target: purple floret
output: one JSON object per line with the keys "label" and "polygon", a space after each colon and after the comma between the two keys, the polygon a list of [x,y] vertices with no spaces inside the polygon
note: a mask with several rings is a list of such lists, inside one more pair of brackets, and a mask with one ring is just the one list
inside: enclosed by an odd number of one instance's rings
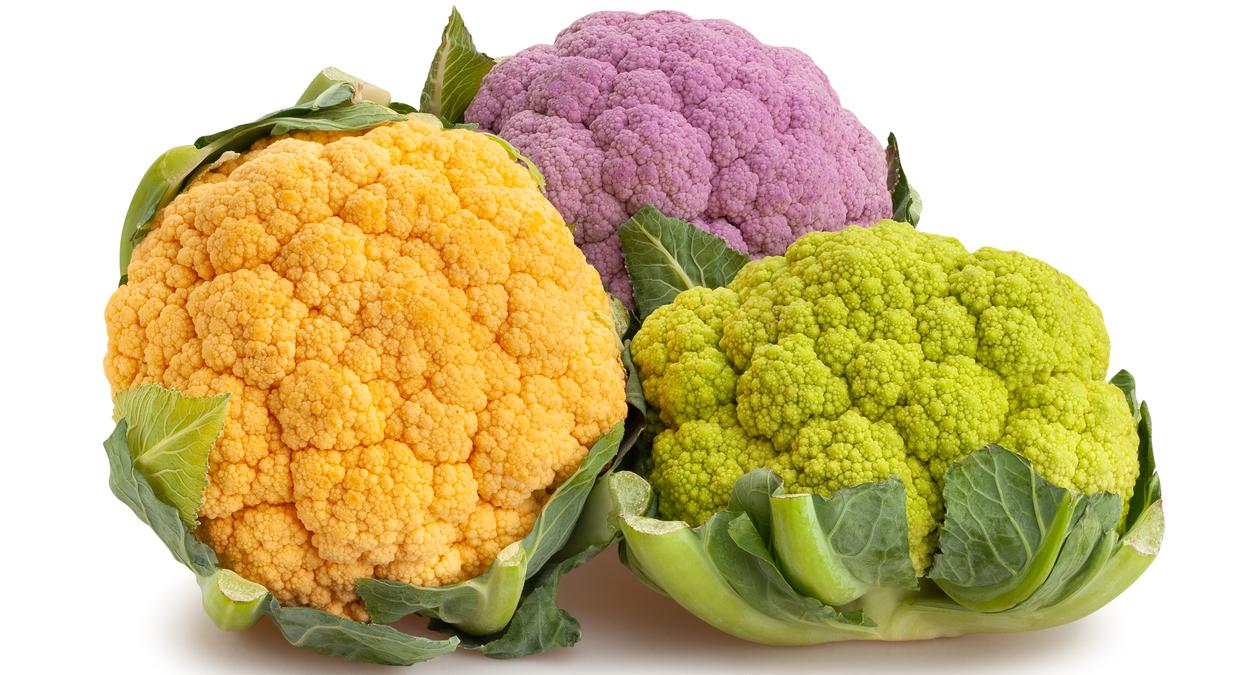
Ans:
{"label": "purple floret", "polygon": [[790,242],[812,230],[837,230],[850,224],[868,225],[892,213],[881,143],[841,104],[823,72],[800,50],[763,45],[744,29],[724,20],[695,20],[673,11],[646,13],[600,12],[580,18],[559,34],[554,44],[528,48],[493,67],[466,113],[466,121],[504,137],[535,162],[546,178],[548,197],[575,228],[575,239],[614,293],[629,305],[632,297],[616,230],[627,218],[648,203],[724,238],[730,245],[755,257],[782,254]]}

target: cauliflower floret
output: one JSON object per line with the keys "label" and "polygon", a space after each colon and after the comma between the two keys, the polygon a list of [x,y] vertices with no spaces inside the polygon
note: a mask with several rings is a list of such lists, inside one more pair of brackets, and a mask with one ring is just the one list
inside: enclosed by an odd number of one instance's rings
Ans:
{"label": "cauliflower floret", "polygon": [[601,277],[574,244],[559,214],[500,145],[480,134],[411,121],[382,125],[362,133],[300,133],[258,141],[249,151],[211,168],[155,216],[149,236],[134,249],[127,283],[116,291],[106,310],[109,346],[104,368],[114,391],[155,382],[193,396],[232,393],[224,430],[211,452],[199,536],[216,550],[223,565],[270,589],[281,602],[364,618],[353,588],[357,578],[376,576],[431,586],[459,581],[482,573],[501,549],[527,534],[552,490],[576,470],[592,445],[625,415],[624,372]]}
{"label": "cauliflower floret", "polygon": [[631,215],[648,204],[724,238],[734,248],[757,256],[782,254],[795,237],[812,230],[835,230],[853,223],[867,225],[891,213],[884,154],[877,140],[840,104],[825,75],[801,51],[762,44],[746,31],[724,20],[693,20],[678,12],[659,11],[650,13],[601,12],[582,17],[559,34],[554,44],[528,48],[492,67],[464,117],[505,138],[536,163],[544,175],[549,197],[575,229],[576,240],[614,293],[629,305],[632,295],[615,230]]}
{"label": "cauliflower floret", "polygon": [[781,475],[788,490],[828,495],[841,488],[896,477],[905,485],[911,557],[919,574],[929,565],[943,513],[940,487],[950,465],[987,444],[998,443],[1028,458],[1046,480],[1087,493],[1108,492],[1122,496],[1125,510],[1138,472],[1136,424],[1120,390],[1102,380],[1108,367],[1109,343],[1099,309],[1074,281],[1039,261],[1017,253],[983,249],[970,254],[954,239],[922,233],[905,224],[885,221],[868,228],[806,234],[784,254],[748,263],[727,288],[687,291],[649,315],[630,346],[654,420],[665,428],[654,438],[650,478],[664,516],[699,524],[725,506],[735,479],[750,469],[769,466]]}
{"label": "cauliflower floret", "polygon": [[768,441],[747,435],[738,423],[732,406],[718,413],[714,420],[687,422],[679,427],[666,430],[656,436],[653,443],[651,479],[660,496],[659,508],[663,514],[698,524],[726,506],[735,481],[748,471],[768,464],[776,457]]}

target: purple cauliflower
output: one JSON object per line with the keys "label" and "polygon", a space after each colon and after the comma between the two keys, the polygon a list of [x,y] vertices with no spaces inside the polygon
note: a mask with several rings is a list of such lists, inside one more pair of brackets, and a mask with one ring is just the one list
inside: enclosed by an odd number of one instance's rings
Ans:
{"label": "purple cauliflower", "polygon": [[615,295],[630,304],[631,292],[616,229],[645,204],[723,237],[732,246],[755,257],[783,254],[790,243],[809,230],[836,230],[853,223],[867,225],[892,214],[881,144],[839,101],[823,72],[800,50],[764,45],[742,28],[723,20],[695,20],[678,12],[660,11],[642,15],[624,12],[598,12],[579,19],[559,34],[554,44],[528,48],[492,67],[464,118],[508,140],[537,165],[546,179],[548,197],[575,229],[575,239]]}

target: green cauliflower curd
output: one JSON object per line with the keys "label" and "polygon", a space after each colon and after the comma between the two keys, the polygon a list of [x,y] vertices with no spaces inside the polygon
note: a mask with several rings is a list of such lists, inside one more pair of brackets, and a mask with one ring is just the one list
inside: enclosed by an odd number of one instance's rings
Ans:
{"label": "green cauliflower curd", "polygon": [[1124,513],[1138,473],[1136,424],[1121,391],[1105,381],[1110,346],[1100,310],[1077,283],[1045,263],[1019,253],[986,248],[970,253],[955,239],[922,233],[903,223],[883,221],[872,227],[805,234],[784,255],[748,263],[726,289],[693,288],[650,315],[630,345],[655,420],[649,479],[659,498],[660,516],[697,525],[726,506],[735,480],[753,468],[770,467],[784,479],[786,491],[827,495],[842,488],[896,477],[905,485],[911,556],[919,575],[928,567],[942,517],[941,480],[951,464],[987,444],[997,443],[1027,458],[1045,480],[1086,493],[1109,492],[1123,497]]}

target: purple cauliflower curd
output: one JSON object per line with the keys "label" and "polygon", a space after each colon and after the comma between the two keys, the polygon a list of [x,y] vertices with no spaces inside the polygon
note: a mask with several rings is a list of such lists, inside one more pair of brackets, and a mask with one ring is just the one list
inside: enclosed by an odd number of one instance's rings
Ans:
{"label": "purple cauliflower curd", "polygon": [[533,46],[499,63],[489,72],[464,118],[514,144],[539,167],[546,179],[548,197],[575,229],[576,241],[601,273],[611,291],[628,304],[631,300],[630,282],[623,266],[617,228],[645,204],[723,237],[732,246],[755,257],[783,254],[789,244],[807,231],[836,230],[853,223],[867,225],[891,214],[883,147],[840,102],[824,74],[802,51],[764,45],[743,29],[724,20],[694,20],[682,13],[662,11],[642,15],[624,12],[600,12],[583,17],[561,32],[553,45]]}

